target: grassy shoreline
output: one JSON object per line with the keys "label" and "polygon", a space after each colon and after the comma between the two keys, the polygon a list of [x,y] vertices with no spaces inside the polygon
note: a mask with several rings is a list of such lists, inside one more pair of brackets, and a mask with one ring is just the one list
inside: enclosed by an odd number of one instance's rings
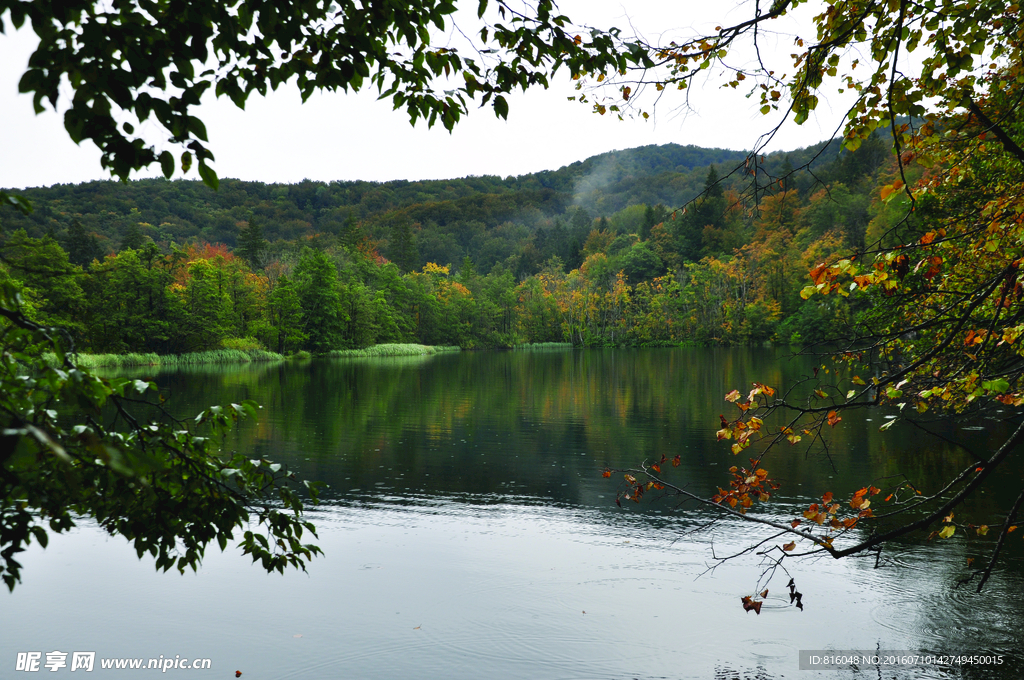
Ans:
{"label": "grassy shoreline", "polygon": [[[155,353],[97,354],[75,353],[75,362],[77,366],[88,369],[97,368],[169,367],[209,364],[268,362],[309,359],[311,355],[304,351],[288,356],[260,349],[219,349],[210,351],[171,355],[159,355]],[[320,356],[335,358],[427,355],[462,351],[458,346],[433,346],[391,343],[371,346],[366,348],[332,351]],[[52,366],[59,366],[57,354],[48,353],[43,357]]]}
{"label": "grassy shoreline", "polygon": [[[83,368],[116,368],[174,366],[187,366],[203,364],[228,363],[245,363],[265,361],[284,361],[286,357],[278,353],[255,349],[242,350],[236,349],[221,349],[176,355],[160,355],[152,353],[98,354],[78,353],[74,355],[76,365]],[[57,355],[48,352],[43,358],[52,366],[59,365]]]}
{"label": "grassy shoreline", "polygon": [[375,357],[429,355],[435,354],[462,351],[459,346],[433,346],[405,343],[381,344],[359,349],[335,350],[323,355],[332,358]]}

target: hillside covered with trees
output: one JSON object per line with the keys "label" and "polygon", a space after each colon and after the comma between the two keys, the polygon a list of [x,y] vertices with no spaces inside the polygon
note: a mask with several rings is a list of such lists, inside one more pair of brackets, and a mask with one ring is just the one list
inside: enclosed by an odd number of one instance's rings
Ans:
{"label": "hillside covered with trees", "polygon": [[799,295],[810,267],[837,252],[856,250],[885,233],[887,216],[900,206],[880,203],[876,191],[896,169],[884,139],[874,137],[850,153],[834,142],[762,158],[755,169],[743,164],[743,152],[666,145],[611,152],[555,170],[517,177],[482,177],[422,182],[304,182],[288,185],[222,180],[217,191],[193,181],[96,182],[25,190],[34,212],[2,211],[4,274],[22,285],[23,298],[39,321],[71,328],[79,351],[180,353],[243,345],[285,352],[321,352],[387,342],[483,347],[554,341],[586,346],[817,341],[841,331],[851,309],[836,299],[805,301]]}

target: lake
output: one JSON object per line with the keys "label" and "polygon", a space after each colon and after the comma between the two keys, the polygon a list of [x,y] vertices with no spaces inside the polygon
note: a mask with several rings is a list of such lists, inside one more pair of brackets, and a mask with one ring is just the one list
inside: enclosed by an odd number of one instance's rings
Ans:
{"label": "lake", "polygon": [[[1,600],[0,677],[34,677],[12,671],[18,652],[96,652],[96,669],[86,677],[154,676],[226,679],[239,669],[244,680],[359,678],[589,680],[632,678],[776,679],[798,677],[1017,678],[1024,663],[1024,551],[1019,533],[1011,534],[999,568],[982,595],[955,585],[971,555],[985,560],[995,538],[926,541],[922,534],[886,548],[881,558],[792,560],[766,585],[760,556],[748,555],[710,569],[714,556],[733,553],[768,535],[754,525],[725,520],[694,534],[712,515],[667,499],[614,504],[621,474],[605,480],[602,470],[681,455],[670,477],[705,495],[728,482],[727,468],[741,460],[715,439],[720,413],[733,414],[722,395],[756,380],[780,388],[796,386],[814,365],[778,349],[649,349],[468,352],[430,356],[199,368],[151,374],[181,416],[217,403],[254,399],[261,404],[260,419],[231,433],[225,446],[272,458],[307,477],[325,482],[322,505],[310,512],[326,555],[313,561],[307,574],[267,575],[232,548],[223,554],[212,548],[198,574],[155,573],[151,558],[137,559],[129,544],[88,524],[24,554],[23,584]],[[799,517],[814,495],[830,489],[840,498],[877,479],[902,473],[927,490],[974,459],[904,423],[880,434],[888,412],[849,413],[835,430],[829,460],[790,447],[764,464],[784,486],[767,507],[781,521]],[[1003,665],[949,670],[927,667],[835,673],[798,670],[799,650],[871,650],[1004,655]],[[1015,499],[1024,470],[1014,464],[962,514],[983,521]],[[103,670],[99,658],[210,658],[209,670]],[[997,444],[1006,425],[986,420],[934,425],[979,452]],[[740,597],[770,589],[760,615],[742,610]],[[791,606],[785,585],[792,576],[803,595],[804,611]]]}

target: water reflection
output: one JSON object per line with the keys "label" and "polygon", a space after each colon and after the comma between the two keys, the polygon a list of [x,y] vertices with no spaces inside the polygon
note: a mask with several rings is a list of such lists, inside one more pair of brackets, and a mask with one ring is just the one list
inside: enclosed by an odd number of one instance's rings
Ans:
{"label": "water reflection", "polygon": [[[918,536],[891,547],[878,570],[872,560],[806,561],[791,568],[808,605],[803,613],[789,606],[784,577],[773,583],[761,616],[743,613],[738,598],[758,587],[759,557],[752,555],[706,573],[712,543],[718,555],[741,549],[757,534],[749,526],[724,521],[688,540],[675,540],[707,519],[698,512],[657,503],[619,510],[613,503],[615,487],[599,470],[680,454],[684,464],[673,473],[703,494],[720,485],[733,458],[714,438],[725,392],[757,380],[785,389],[811,372],[808,362],[782,360],[774,350],[594,350],[554,352],[485,352],[406,359],[334,360],[158,373],[155,378],[183,416],[214,403],[254,399],[263,404],[262,418],[231,435],[229,446],[274,458],[330,485],[327,505],[314,512],[327,557],[312,564],[310,575],[266,576],[235,555],[210,555],[199,575],[156,575],[117,539],[107,540],[88,527],[26,557],[26,584],[4,602],[13,626],[0,637],[0,660],[24,649],[96,646],[98,654],[134,656],[186,653],[215,659],[215,678],[237,667],[255,678],[778,678],[795,676],[799,649],[875,649],[1006,653],[1008,663],[995,671],[968,669],[961,674],[926,669],[854,674],[848,677],[1017,677],[1024,626],[1016,597],[1023,585],[1020,545],[1014,545],[999,576],[982,596],[950,587],[978,547],[964,542],[923,543]],[[845,417],[831,448],[832,464],[797,452],[772,460],[772,472],[786,484],[773,512],[788,520],[823,484],[842,494],[886,474],[906,474],[925,487],[971,461],[963,450],[927,441],[908,426],[878,434],[882,413]],[[986,513],[1007,490],[996,486],[968,512]],[[967,442],[982,450],[999,432],[969,431]]]}

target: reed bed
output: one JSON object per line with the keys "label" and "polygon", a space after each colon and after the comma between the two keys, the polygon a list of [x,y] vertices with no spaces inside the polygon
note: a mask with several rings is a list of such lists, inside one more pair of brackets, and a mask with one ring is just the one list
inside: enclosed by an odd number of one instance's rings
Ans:
{"label": "reed bed", "polygon": [[[167,367],[219,363],[245,363],[261,361],[281,361],[285,358],[277,353],[259,349],[239,350],[220,349],[215,350],[177,355],[158,355],[154,353],[98,354],[75,354],[75,362],[77,366],[88,369],[97,368],[128,368],[140,366],[160,366]],[[50,366],[58,366],[60,362],[54,353],[46,353],[44,358]]]}
{"label": "reed bed", "polygon": [[260,349],[241,350],[235,349],[219,349],[201,352],[162,356],[162,365],[172,366],[177,365],[192,365],[214,363],[246,363],[256,361],[281,361],[285,358],[279,354]]}
{"label": "reed bed", "polygon": [[431,346],[407,343],[386,343],[359,349],[334,350],[325,355],[334,358],[371,357],[409,356],[416,355],[429,355],[448,352],[457,352],[462,350],[457,346]]}

